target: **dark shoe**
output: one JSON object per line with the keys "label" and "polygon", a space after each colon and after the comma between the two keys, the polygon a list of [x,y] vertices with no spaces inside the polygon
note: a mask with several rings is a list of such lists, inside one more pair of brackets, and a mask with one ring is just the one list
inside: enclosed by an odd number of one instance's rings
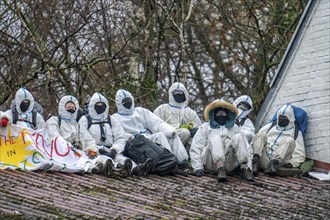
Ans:
{"label": "dark shoe", "polygon": [[92,173],[99,174],[101,174],[103,169],[103,164],[99,163],[98,163],[95,168],[92,169]]}
{"label": "dark shoe", "polygon": [[147,176],[147,175],[150,171],[152,167],[152,160],[153,159],[149,158],[142,164],[137,166],[133,169],[133,174],[139,176]]}
{"label": "dark shoe", "polygon": [[132,169],[133,165],[131,160],[130,159],[126,159],[124,163],[123,170],[125,171],[126,177],[131,176],[132,172]]}
{"label": "dark shoe", "polygon": [[277,175],[282,177],[293,176],[301,176],[303,172],[301,169],[297,168],[278,167],[280,168],[277,169]]}
{"label": "dark shoe", "polygon": [[219,182],[223,182],[227,181],[227,174],[226,167],[224,166],[222,166],[218,168],[217,175],[217,179]]}
{"label": "dark shoe", "polygon": [[266,169],[265,169],[264,173],[272,175],[276,175],[278,167],[279,167],[279,161],[274,159],[275,160],[270,160],[270,161]]}
{"label": "dark shoe", "polygon": [[188,176],[189,172],[189,169],[185,169],[179,168],[176,170],[176,174],[184,176]]}
{"label": "dark shoe", "polygon": [[243,168],[241,168],[241,172],[240,175],[243,180],[250,181],[254,181],[254,177],[250,169],[251,168],[245,167]]}
{"label": "dark shoe", "polygon": [[102,174],[107,177],[113,177],[114,175],[114,165],[111,159],[107,159],[104,165],[103,166],[101,171],[100,174]]}
{"label": "dark shoe", "polygon": [[258,154],[254,154],[253,156],[252,163],[252,171],[255,177],[256,176],[259,174],[260,166],[260,156]]}

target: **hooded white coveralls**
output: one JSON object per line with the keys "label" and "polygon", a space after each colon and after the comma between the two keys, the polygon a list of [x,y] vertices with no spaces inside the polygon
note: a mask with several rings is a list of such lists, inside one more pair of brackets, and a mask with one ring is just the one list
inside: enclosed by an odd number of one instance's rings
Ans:
{"label": "hooded white coveralls", "polygon": [[[176,133],[176,130],[150,111],[150,110],[140,107],[135,108],[134,103],[134,98],[131,93],[125,90],[121,89],[116,92],[116,104],[118,112],[112,115],[120,121],[123,126],[124,130],[128,133],[134,136],[139,134],[143,135],[151,140],[156,143],[161,145],[177,156],[179,161],[188,160],[188,155],[180,139]],[[125,108],[122,103],[122,100],[127,97],[131,98],[133,104],[130,109]]]}
{"label": "hooded white coveralls", "polygon": [[[16,125],[23,127],[31,128],[36,130],[37,129],[41,129],[45,128],[45,122],[42,116],[38,113],[36,113],[36,128],[33,128],[32,124],[32,111],[35,103],[32,94],[27,90],[23,88],[21,88],[16,92],[15,99],[16,108],[18,115],[18,119],[16,123]],[[20,105],[22,101],[26,100],[26,99],[30,100],[30,104],[28,108],[25,112],[21,112]],[[13,121],[13,115],[11,109],[8,109],[3,115],[3,117],[7,117],[10,123],[14,122]]]}
{"label": "hooded white coveralls", "polygon": [[[61,118],[61,125],[59,125],[59,119],[57,116],[53,116],[46,121],[46,129],[48,136],[48,141],[49,143],[57,138],[60,142],[66,141],[69,146],[73,149],[81,154],[85,154],[90,151],[99,152],[94,139],[84,127],[80,126],[76,120],[79,107],[78,100],[72,96],[68,95],[61,98],[58,107],[58,113]],[[98,155],[95,159],[91,160],[91,164],[86,172],[91,172],[94,167],[99,163],[104,163],[109,157],[101,155]],[[65,105],[69,102],[73,102],[76,107],[76,111],[72,114],[65,109]],[[82,147],[82,151],[74,147],[76,144]]]}
{"label": "hooded white coveralls", "polygon": [[[189,98],[188,91],[182,83],[176,82],[170,87],[168,92],[169,96],[169,103],[163,104],[159,106],[154,110],[154,114],[163,119],[167,123],[176,129],[177,133],[181,140],[184,145],[187,144],[191,137],[190,131],[186,128],[180,128],[179,129],[180,125],[187,124],[191,122],[193,123],[195,128],[198,128],[202,124],[196,112],[187,106],[188,102],[188,96]],[[182,103],[175,102],[172,92],[175,90],[180,90],[184,92],[186,99],[186,101]]]}
{"label": "hooded white coveralls", "polygon": [[[209,121],[200,126],[193,139],[190,151],[191,165],[194,171],[201,169],[216,172],[218,168],[225,165],[228,172],[230,172],[243,163],[247,163],[251,169],[252,162],[251,160],[252,151],[248,149],[248,142],[238,126],[234,123],[238,112],[235,106],[227,102],[220,100],[216,100],[205,108],[204,115],[205,115],[205,119]],[[223,127],[214,120],[214,109],[221,107],[231,110],[231,118]]]}
{"label": "hooded white coveralls", "polygon": [[[238,109],[238,114],[237,119],[240,124],[241,127],[241,130],[246,137],[248,142],[250,143],[254,137],[255,133],[255,127],[252,121],[248,117],[249,113],[253,110],[253,104],[252,100],[249,96],[245,95],[239,97],[232,103],[237,107],[240,103],[244,103],[244,102],[248,103],[251,107],[251,109],[244,111],[242,109]],[[244,123],[242,126],[241,123],[245,122]]]}
{"label": "hooded white coveralls", "polygon": [[296,140],[294,140],[295,126],[295,120],[293,108],[288,104],[283,106],[278,110],[277,115],[277,120],[279,117],[279,115],[285,115],[290,120],[289,124],[285,127],[281,127],[276,124],[273,128],[269,129],[272,123],[267,124],[259,130],[255,137],[251,143],[251,147],[253,148],[254,154],[258,154],[260,157],[260,165],[262,169],[266,169],[268,164],[271,159],[275,159],[279,161],[279,164],[291,163],[295,167],[299,167],[301,163],[305,161],[305,148],[302,134],[300,131]]}
{"label": "hooded white coveralls", "polygon": [[[117,152],[116,156],[114,160],[115,163],[119,163],[123,164],[127,158],[122,153],[125,149],[126,142],[131,135],[127,134],[124,130],[120,122],[114,117],[110,115],[110,123],[104,123],[102,124],[104,131],[106,140],[101,140],[101,135],[100,124],[92,124],[88,130],[88,122],[87,118],[84,114],[79,121],[79,125],[85,129],[87,129],[90,134],[94,139],[96,144],[96,148],[100,149],[100,148],[104,149],[109,152],[113,149]],[[92,119],[92,123],[99,122],[104,122],[108,121],[109,111],[109,105],[108,101],[104,96],[99,93],[94,93],[90,100],[88,108],[88,113]],[[105,111],[103,113],[99,114],[96,112],[94,107],[97,102],[101,102],[105,103],[106,107]],[[132,160],[133,168],[136,166],[136,163]],[[88,142],[82,143],[83,145],[88,144]]]}

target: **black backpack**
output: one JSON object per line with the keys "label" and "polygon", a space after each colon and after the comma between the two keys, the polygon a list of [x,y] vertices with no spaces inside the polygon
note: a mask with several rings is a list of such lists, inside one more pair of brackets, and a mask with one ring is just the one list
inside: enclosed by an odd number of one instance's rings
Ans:
{"label": "black backpack", "polygon": [[179,163],[177,157],[173,154],[163,147],[153,142],[147,138],[142,135],[138,135],[134,138],[130,139],[126,142],[125,149],[123,155],[133,160],[136,164],[141,164],[149,158],[153,159],[152,160],[152,166],[151,173],[153,173],[162,176],[175,174],[178,168]]}
{"label": "black backpack", "polygon": [[[112,128],[111,123],[111,119],[109,114],[108,113],[107,120],[105,121],[93,122],[93,120],[91,116],[87,113],[87,114],[82,113],[79,118],[80,119],[84,114],[86,117],[88,122],[87,131],[91,126],[93,124],[99,124],[100,126],[101,137],[100,139],[103,143],[106,139],[106,137],[104,129],[103,124],[108,123]],[[58,115],[58,124],[60,128],[61,126],[61,122],[62,118]],[[79,115],[79,111],[78,109],[78,113]],[[77,117],[78,118],[78,114]],[[78,119],[77,120],[78,123]]]}
{"label": "black backpack", "polygon": [[[42,117],[43,113],[43,109],[39,103],[35,101],[34,104],[32,111],[32,121],[29,121],[25,119],[19,121],[23,121],[26,122],[30,124],[32,128],[36,128],[37,126],[37,113],[39,113]],[[16,104],[15,100],[12,100],[11,105],[11,110],[13,118],[13,124],[17,124],[18,118],[18,114],[16,106]]]}

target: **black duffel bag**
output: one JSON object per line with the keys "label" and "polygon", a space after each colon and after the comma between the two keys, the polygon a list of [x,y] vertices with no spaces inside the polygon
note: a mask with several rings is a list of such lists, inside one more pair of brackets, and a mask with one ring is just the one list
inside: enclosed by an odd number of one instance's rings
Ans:
{"label": "black duffel bag", "polygon": [[123,155],[133,160],[135,163],[140,164],[144,163],[148,158],[151,158],[153,163],[152,167],[151,172],[152,173],[163,176],[166,175],[171,175],[175,174],[178,168],[178,160],[176,156],[168,150],[160,145],[153,142],[144,136],[143,135],[139,135],[134,138],[130,139],[126,142],[125,149]]}

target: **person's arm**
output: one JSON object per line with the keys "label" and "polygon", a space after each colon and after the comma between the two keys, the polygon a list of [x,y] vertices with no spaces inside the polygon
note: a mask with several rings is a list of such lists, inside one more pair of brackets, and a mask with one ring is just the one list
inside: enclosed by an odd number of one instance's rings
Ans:
{"label": "person's arm", "polygon": [[44,119],[38,112],[37,115],[37,129],[44,129],[46,126],[46,124]]}
{"label": "person's arm", "polygon": [[194,171],[201,169],[203,170],[204,168],[201,156],[202,156],[202,151],[205,146],[206,148],[207,140],[207,135],[206,135],[208,123],[207,124],[203,124],[198,130],[195,135],[192,141],[191,147],[189,152],[190,154],[191,161],[191,165]]}
{"label": "person's arm", "polygon": [[175,136],[176,134],[176,129],[171,126],[164,121],[149,110],[147,109],[143,109],[144,119],[146,120],[147,128],[153,133],[159,132],[163,132],[167,138],[171,138]]}
{"label": "person's arm", "polygon": [[111,120],[111,128],[113,136],[113,143],[111,148],[109,149],[113,149],[116,150],[117,155],[118,154],[122,153],[125,149],[125,145],[130,135],[125,132],[121,123],[114,117],[110,116]]}

